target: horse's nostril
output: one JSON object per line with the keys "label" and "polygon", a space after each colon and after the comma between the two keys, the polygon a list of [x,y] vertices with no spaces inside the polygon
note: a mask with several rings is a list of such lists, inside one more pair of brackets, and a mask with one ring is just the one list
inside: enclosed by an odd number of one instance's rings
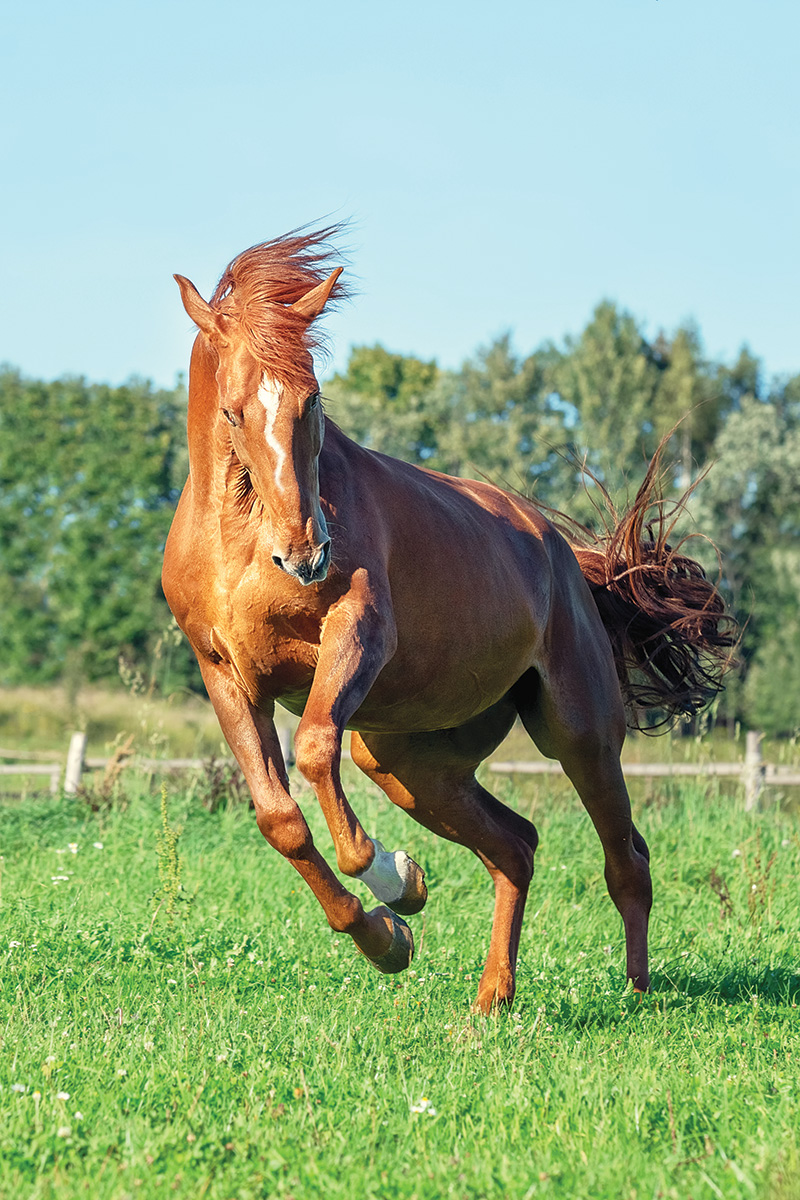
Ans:
{"label": "horse's nostril", "polygon": [[331,542],[329,538],[321,547],[320,560],[320,565],[326,564],[329,561],[331,549]]}
{"label": "horse's nostril", "polygon": [[272,557],[272,561],[278,568],[283,569],[284,567],[283,559],[279,555],[273,554]]}

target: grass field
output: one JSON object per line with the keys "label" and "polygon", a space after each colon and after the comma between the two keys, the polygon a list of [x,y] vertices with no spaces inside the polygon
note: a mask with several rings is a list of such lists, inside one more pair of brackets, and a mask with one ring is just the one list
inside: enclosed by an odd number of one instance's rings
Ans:
{"label": "grass field", "polygon": [[[653,854],[656,899],[652,927],[653,993],[640,1001],[624,990],[621,927],[603,884],[600,845],[578,804],[561,785],[496,782],[508,799],[533,816],[543,835],[522,943],[518,998],[512,1013],[486,1019],[469,1013],[490,932],[491,885],[470,853],[431,837],[348,773],[350,795],[369,830],[415,856],[426,869],[431,896],[425,914],[412,919],[418,951],[411,973],[381,978],[356,954],[348,938],[332,934],[293,871],[264,844],[246,808],[206,812],[195,792],[171,788],[169,821],[179,834],[183,890],[170,920],[164,899],[171,887],[157,791],[146,795],[131,777],[123,805],[95,814],[80,801],[27,800],[3,805],[0,891],[0,1196],[9,1200],[72,1197],[343,1198],[540,1197],[633,1198],[800,1197],[800,819],[787,811],[750,815],[716,784],[659,784],[637,815]],[[308,792],[300,799],[323,848],[330,845]]]}

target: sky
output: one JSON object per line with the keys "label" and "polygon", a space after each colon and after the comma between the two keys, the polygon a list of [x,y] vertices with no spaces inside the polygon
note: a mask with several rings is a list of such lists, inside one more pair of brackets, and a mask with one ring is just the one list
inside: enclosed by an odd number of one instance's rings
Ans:
{"label": "sky", "polygon": [[330,368],[343,369],[351,344],[376,344],[453,367],[508,330],[519,353],[581,331],[599,300],[609,297],[636,316],[647,336],[695,320],[709,357],[731,361],[744,342],[763,360],[766,374],[800,372],[800,71],[800,8],[794,0],[516,0],[402,3],[245,0],[28,1],[5,9],[0,46],[0,360],[44,380],[71,373],[115,385],[136,374],[168,387],[187,366],[193,333],[171,273],[187,274],[207,297],[229,259],[247,246],[319,219],[351,220],[344,244],[357,296],[327,321],[336,346]]}

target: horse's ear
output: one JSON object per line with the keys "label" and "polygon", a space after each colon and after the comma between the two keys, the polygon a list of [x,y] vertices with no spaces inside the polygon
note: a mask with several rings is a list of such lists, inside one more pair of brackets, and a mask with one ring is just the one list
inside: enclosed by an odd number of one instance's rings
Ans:
{"label": "horse's ear", "polygon": [[305,319],[311,321],[321,314],[329,299],[334,286],[344,268],[339,267],[335,269],[327,279],[310,290],[291,306],[292,310]]}
{"label": "horse's ear", "polygon": [[225,317],[210,306],[201,296],[191,281],[181,275],[175,274],[174,278],[179,286],[184,307],[188,315],[203,333],[218,345],[226,343],[225,330]]}

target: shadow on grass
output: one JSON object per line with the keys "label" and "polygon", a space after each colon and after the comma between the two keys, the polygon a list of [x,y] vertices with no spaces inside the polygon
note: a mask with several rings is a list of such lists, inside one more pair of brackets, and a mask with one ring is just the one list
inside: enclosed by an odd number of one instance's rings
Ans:
{"label": "shadow on grass", "polygon": [[666,997],[671,995],[692,999],[700,998],[730,1004],[749,1002],[754,996],[777,1005],[790,1005],[800,1003],[800,963],[795,970],[785,966],[771,967],[759,967],[754,963],[729,967],[713,978],[707,970],[701,975],[680,970],[659,972],[652,981],[651,992],[656,995]]}
{"label": "shadow on grass", "polygon": [[[579,1000],[562,999],[559,1004],[548,1007],[547,1020],[566,1029],[613,1028],[636,1017],[640,1013],[643,1017],[654,1008],[672,1011],[693,1008],[699,1000],[705,1008],[733,1009],[737,1006],[751,1006],[755,998],[772,1006],[775,1010],[797,1008],[800,1004],[800,971],[784,966],[768,967],[746,964],[727,968],[714,977],[707,968],[701,975],[679,969],[669,972],[662,970],[653,976],[650,995],[641,997],[614,987],[604,994]],[[515,1009],[523,1016],[535,1018],[536,1002],[519,992]]]}

